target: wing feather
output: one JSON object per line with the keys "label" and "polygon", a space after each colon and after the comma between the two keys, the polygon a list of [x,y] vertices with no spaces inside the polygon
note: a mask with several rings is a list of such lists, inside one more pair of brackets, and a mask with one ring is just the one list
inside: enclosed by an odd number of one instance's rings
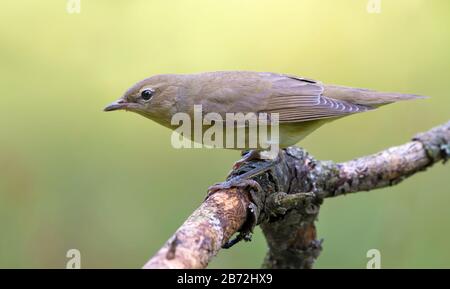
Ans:
{"label": "wing feather", "polygon": [[370,107],[328,97],[322,95],[324,88],[322,84],[313,80],[284,75],[274,75],[272,81],[272,93],[264,109],[259,112],[274,113],[278,113],[280,123],[287,122],[300,122],[328,118],[337,117],[366,111],[372,109]]}

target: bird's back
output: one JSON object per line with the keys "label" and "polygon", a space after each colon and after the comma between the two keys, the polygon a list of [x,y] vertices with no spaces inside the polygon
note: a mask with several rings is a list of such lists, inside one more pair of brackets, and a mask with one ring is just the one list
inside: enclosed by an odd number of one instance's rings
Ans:
{"label": "bird's back", "polygon": [[378,92],[373,90],[325,84],[321,82],[306,78],[283,74],[263,72],[235,71],[225,71],[221,72],[210,72],[193,75],[193,79],[201,83],[202,90],[197,99],[210,108],[226,108],[226,112],[266,112],[279,113],[281,122],[300,122],[326,118],[340,117],[349,114],[367,111],[382,105],[398,101],[421,98],[421,96],[409,94]]}

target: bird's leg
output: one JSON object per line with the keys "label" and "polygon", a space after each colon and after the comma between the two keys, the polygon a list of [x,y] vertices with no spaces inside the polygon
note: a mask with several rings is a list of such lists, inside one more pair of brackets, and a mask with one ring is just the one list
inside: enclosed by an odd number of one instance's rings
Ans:
{"label": "bird's leg", "polygon": [[248,208],[249,216],[252,216],[245,223],[236,238],[229,241],[223,245],[223,248],[230,248],[242,240],[250,241],[253,230],[257,223],[258,219],[258,211],[261,204],[259,204],[260,200],[257,194],[262,191],[262,189],[258,182],[252,179],[257,176],[272,169],[281,159],[280,153],[278,153],[276,158],[257,167],[240,175],[231,178],[225,182],[216,184],[208,188],[208,193],[206,198],[210,197],[211,195],[220,190],[227,189],[234,187],[240,188],[244,188],[250,193],[250,202]]}
{"label": "bird's leg", "polygon": [[247,162],[260,159],[260,152],[257,150],[251,150],[244,152],[241,159],[235,162],[233,166],[233,170],[237,170],[238,169]]}
{"label": "bird's leg", "polygon": [[[250,187],[258,191],[261,189],[258,183],[251,178],[253,178],[263,173],[272,169],[281,159],[281,150],[274,159],[267,162],[267,161],[255,168],[251,170],[237,176],[232,177],[226,181],[221,183],[218,183],[208,188],[208,196],[220,190],[224,189],[228,189],[232,187]],[[250,151],[245,157],[249,154],[253,153],[255,151]],[[260,156],[259,151],[256,151],[259,158]]]}

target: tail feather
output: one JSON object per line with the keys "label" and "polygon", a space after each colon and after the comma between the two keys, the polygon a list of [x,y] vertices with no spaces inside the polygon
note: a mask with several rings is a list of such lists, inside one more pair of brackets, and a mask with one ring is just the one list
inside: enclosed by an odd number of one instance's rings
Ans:
{"label": "tail feather", "polygon": [[385,92],[380,92],[372,90],[366,89],[346,87],[342,86],[330,85],[325,85],[323,95],[332,98],[346,101],[355,104],[362,105],[375,108],[379,106],[388,104],[399,101],[417,99],[421,99],[428,98],[425,96],[410,94],[395,93]]}

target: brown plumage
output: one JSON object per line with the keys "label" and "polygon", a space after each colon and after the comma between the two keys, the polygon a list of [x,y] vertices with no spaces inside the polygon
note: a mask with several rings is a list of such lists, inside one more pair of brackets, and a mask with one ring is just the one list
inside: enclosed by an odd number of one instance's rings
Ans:
{"label": "brown plumage", "polygon": [[[215,112],[225,117],[226,113],[231,112],[278,113],[280,121],[280,147],[286,147],[296,143],[317,128],[328,121],[348,115],[371,110],[383,105],[402,100],[414,99],[423,97],[417,95],[379,92],[371,90],[323,84],[317,81],[300,77],[273,73],[238,71],[223,71],[181,75],[171,74],[154,76],[143,80],[131,87],[119,101],[104,110],[126,109],[139,113],[164,125],[173,128],[170,124],[171,117],[177,112],[185,112],[192,115],[194,104],[202,104],[204,113]],[[149,89],[153,91],[151,99],[147,101],[142,99],[142,92]]]}

